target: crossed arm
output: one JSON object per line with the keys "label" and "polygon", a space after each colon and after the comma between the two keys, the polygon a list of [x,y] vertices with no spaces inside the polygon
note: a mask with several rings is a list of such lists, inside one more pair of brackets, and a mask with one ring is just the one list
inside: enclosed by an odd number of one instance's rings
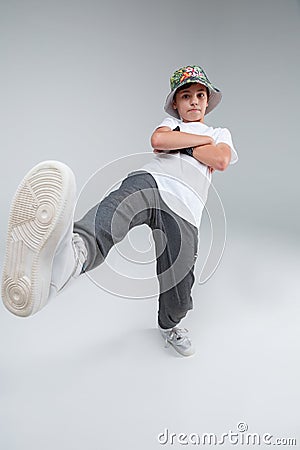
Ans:
{"label": "crossed arm", "polygon": [[225,143],[221,143],[215,144],[214,140],[209,136],[192,134],[183,132],[174,132],[168,127],[160,127],[152,133],[151,144],[156,153],[170,150],[174,150],[189,147],[194,147],[193,157],[210,168],[212,172],[214,170],[224,171],[227,167],[231,158],[231,150],[229,145]]}

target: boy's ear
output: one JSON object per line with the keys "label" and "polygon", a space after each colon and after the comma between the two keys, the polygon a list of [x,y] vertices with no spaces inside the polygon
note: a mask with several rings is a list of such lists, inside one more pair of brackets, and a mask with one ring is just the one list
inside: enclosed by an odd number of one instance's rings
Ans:
{"label": "boy's ear", "polygon": [[174,107],[172,108],[176,110],[177,108],[176,104],[173,100],[172,106]]}

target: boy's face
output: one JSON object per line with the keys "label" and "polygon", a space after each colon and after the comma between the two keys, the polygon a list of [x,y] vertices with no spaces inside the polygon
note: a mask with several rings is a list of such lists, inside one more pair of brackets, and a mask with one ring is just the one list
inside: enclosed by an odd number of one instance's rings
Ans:
{"label": "boy's face", "polygon": [[188,88],[179,91],[175,94],[173,104],[173,108],[177,110],[179,115],[184,122],[203,122],[206,109],[208,105],[208,101],[207,90],[205,86],[199,83],[193,83],[190,85],[186,87]]}

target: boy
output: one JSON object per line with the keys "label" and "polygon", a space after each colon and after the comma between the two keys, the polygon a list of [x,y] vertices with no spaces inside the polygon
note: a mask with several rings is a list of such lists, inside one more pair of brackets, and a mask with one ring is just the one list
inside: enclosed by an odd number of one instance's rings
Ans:
{"label": "boy", "polygon": [[204,123],[204,116],[217,106],[221,99],[221,91],[211,84],[202,68],[198,66],[186,66],[174,72],[171,78],[171,91],[166,99],[165,110],[171,117],[165,119],[152,134],[151,141],[155,155],[152,161],[137,171],[129,173],[118,189],[112,192],[77,222],[73,223],[76,196],[74,175],[68,166],[56,161],[46,161],[37,165],[26,175],[15,194],[9,218],[7,247],[2,280],[2,298],[7,309],[18,316],[29,316],[42,309],[51,298],[62,290],[72,279],[102,263],[113,245],[122,240],[130,229],[138,225],[147,224],[152,230],[155,243],[157,275],[160,289],[158,317],[158,326],[161,334],[167,343],[172,345],[176,351],[185,356],[193,355],[194,350],[187,330],[177,326],[192,307],[191,289],[194,281],[194,266],[197,254],[198,230],[213,171],[217,170],[224,171],[229,163],[237,162],[237,155],[233,147],[230,133],[227,129],[207,127]]}

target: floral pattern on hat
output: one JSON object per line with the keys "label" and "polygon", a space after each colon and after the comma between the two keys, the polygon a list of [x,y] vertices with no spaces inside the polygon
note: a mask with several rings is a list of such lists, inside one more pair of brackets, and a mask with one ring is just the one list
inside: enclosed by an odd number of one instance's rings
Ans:
{"label": "floral pattern on hat", "polygon": [[199,66],[187,66],[182,68],[181,68],[174,72],[170,79],[170,85],[172,91],[176,89],[180,86],[190,81],[197,81],[202,82],[206,85],[212,87],[212,86],[205,73],[203,69]]}

